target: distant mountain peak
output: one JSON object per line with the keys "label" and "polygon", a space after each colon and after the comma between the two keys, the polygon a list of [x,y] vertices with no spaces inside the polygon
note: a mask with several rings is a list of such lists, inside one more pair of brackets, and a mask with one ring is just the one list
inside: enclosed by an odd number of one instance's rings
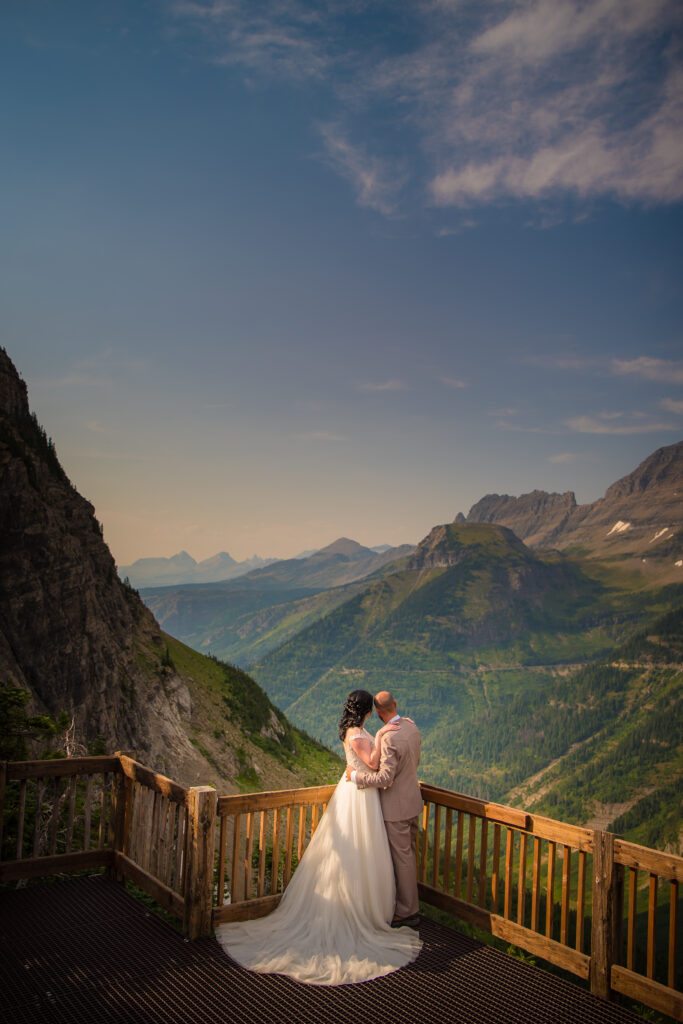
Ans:
{"label": "distant mountain peak", "polygon": [[320,549],[315,553],[318,555],[341,555],[355,558],[363,554],[373,554],[372,550],[349,538],[342,537],[325,547]]}

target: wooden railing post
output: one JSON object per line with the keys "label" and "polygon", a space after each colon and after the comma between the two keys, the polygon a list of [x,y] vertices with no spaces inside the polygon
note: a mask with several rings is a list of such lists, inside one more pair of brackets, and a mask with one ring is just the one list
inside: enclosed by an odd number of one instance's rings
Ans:
{"label": "wooden railing post", "polygon": [[[114,779],[114,788],[111,812],[112,847],[114,851],[115,860],[110,872],[111,877],[116,881],[123,882],[124,878],[116,864],[116,853],[124,853],[128,845],[130,822],[131,782],[120,767]],[[121,751],[114,756],[120,757]]]}
{"label": "wooden railing post", "polygon": [[217,804],[217,793],[212,787],[191,787],[188,792],[188,829],[184,892],[185,910],[183,930],[191,940],[210,935],[212,924],[212,892]]}
{"label": "wooden railing post", "polygon": [[614,859],[614,837],[612,833],[595,830],[594,835],[590,980],[592,993],[606,1000],[612,999],[611,970],[618,957],[622,888],[620,884],[620,873]]}

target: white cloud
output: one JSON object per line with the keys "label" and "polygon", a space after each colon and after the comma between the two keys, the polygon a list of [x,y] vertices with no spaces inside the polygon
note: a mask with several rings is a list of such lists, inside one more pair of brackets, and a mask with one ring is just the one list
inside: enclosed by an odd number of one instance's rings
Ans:
{"label": "white cloud", "polygon": [[[438,0],[399,6],[384,0],[333,0],[322,6],[307,0],[183,0],[171,6],[177,22],[199,29],[211,59],[244,67],[250,74],[315,84],[317,110],[325,103],[324,155],[335,171],[354,185],[359,203],[392,217],[405,197],[406,163],[420,182],[421,195],[436,205],[467,206],[518,199],[539,201],[571,196],[583,199],[606,195],[625,201],[665,203],[683,200],[683,68],[681,64],[683,7],[675,0],[481,0],[476,4]],[[409,45],[396,48],[392,26],[397,23]],[[372,139],[373,153],[349,140]],[[381,37],[376,30],[380,17],[388,28]],[[551,226],[558,213],[541,221]]]}
{"label": "white cloud", "polygon": [[577,453],[569,452],[562,453],[559,453],[548,457],[547,461],[556,464],[566,464],[575,461],[577,457]]}
{"label": "white cloud", "polygon": [[172,14],[179,20],[190,23],[202,32],[211,49],[215,63],[240,65],[249,70],[268,77],[279,76],[295,79],[320,78],[329,66],[330,58],[320,34],[324,29],[322,15],[309,4],[295,0],[266,0],[262,3],[255,3],[250,0],[207,0],[203,2],[188,0],[178,0],[170,6]]}
{"label": "white cloud", "polygon": [[372,392],[402,391],[409,390],[408,385],[398,379],[393,378],[388,380],[379,382],[362,382],[356,385],[357,390]]}
{"label": "white cloud", "polygon": [[514,408],[500,408],[502,409],[495,410],[489,413],[489,415],[495,416],[503,418],[511,416],[517,415],[518,410]]}
{"label": "white cloud", "polygon": [[564,421],[566,426],[571,430],[580,433],[622,436],[648,433],[676,431],[677,427],[670,423],[655,421],[636,413],[632,414],[630,420],[624,421],[624,413],[601,413],[593,416],[587,415],[576,416]]}
{"label": "white cloud", "polygon": [[631,360],[612,359],[612,372],[617,375],[635,375],[648,380],[665,381],[669,383],[683,383],[683,361],[671,361],[648,357],[641,357]]}
{"label": "white cloud", "polygon": [[683,415],[683,400],[676,400],[668,398],[662,398],[659,403],[660,407],[675,414]]}
{"label": "white cloud", "polygon": [[465,388],[469,386],[467,382],[461,379],[447,376],[441,376],[440,379],[443,384],[450,388],[456,389],[460,389]]}
{"label": "white cloud", "polygon": [[406,177],[378,157],[369,156],[362,147],[352,144],[337,123],[318,126],[325,148],[326,159],[338,174],[350,182],[355,191],[358,204],[372,208],[385,215],[389,216],[396,211],[400,192]]}

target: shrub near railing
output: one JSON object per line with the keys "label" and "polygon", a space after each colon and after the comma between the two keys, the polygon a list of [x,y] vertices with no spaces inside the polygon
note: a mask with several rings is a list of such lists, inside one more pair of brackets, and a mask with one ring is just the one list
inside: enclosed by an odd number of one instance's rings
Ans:
{"label": "shrub near railing", "polygon": [[118,757],[85,757],[81,758],[7,763],[0,764],[0,883],[60,872],[113,866],[112,836],[115,782],[120,766]]}

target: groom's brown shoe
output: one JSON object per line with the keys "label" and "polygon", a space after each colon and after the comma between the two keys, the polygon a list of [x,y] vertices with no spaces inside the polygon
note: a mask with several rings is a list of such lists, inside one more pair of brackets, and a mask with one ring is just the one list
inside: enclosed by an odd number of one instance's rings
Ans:
{"label": "groom's brown shoe", "polygon": [[420,923],[420,919],[418,913],[404,918],[394,917],[391,923],[391,928],[396,928],[405,926],[413,928],[417,928]]}

